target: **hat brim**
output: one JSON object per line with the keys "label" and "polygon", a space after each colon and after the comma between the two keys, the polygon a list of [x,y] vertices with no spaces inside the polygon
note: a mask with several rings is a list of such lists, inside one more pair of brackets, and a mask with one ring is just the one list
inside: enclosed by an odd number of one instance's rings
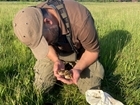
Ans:
{"label": "hat brim", "polygon": [[48,52],[49,48],[48,50],[48,44],[44,36],[43,35],[38,46],[34,48],[31,48],[32,51],[36,59],[42,59],[46,57],[47,57]]}

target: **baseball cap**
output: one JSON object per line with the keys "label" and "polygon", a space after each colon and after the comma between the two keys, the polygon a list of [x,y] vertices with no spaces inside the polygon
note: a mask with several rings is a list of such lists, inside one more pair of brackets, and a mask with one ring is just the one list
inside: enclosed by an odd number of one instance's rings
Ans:
{"label": "baseball cap", "polygon": [[27,7],[22,9],[15,15],[15,16],[13,20],[13,26],[15,35],[17,36],[20,41],[30,48],[34,55],[36,59],[42,59],[47,56],[48,50],[48,44],[45,38],[42,34],[43,30],[43,15],[40,8],[34,7]]}

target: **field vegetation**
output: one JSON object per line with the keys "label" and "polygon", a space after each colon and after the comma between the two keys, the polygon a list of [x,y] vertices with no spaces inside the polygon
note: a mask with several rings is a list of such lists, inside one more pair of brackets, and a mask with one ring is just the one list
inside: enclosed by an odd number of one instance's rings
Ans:
{"label": "field vegetation", "polygon": [[[81,2],[81,4],[85,5],[91,12],[94,18],[96,26],[98,31],[101,48],[99,60],[103,64],[105,71],[105,76],[102,82],[102,90],[103,90],[122,102],[126,105],[140,105],[140,44],[139,46],[140,40],[140,3],[105,3]],[[24,7],[32,5],[38,4],[38,2],[0,2],[0,105],[41,105],[45,102],[49,102],[56,103],[56,105],[88,105],[85,99],[84,95],[81,94],[76,86],[72,85],[68,85],[60,83],[56,83],[56,86],[49,93],[43,94],[35,90],[32,85],[34,78],[33,65],[34,67],[35,59],[31,52],[28,48],[18,41],[13,32],[12,23],[13,18],[17,11]]]}

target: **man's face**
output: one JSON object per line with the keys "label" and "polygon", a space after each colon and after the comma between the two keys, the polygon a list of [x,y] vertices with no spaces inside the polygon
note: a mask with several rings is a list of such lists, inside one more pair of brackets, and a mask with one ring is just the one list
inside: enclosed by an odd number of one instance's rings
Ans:
{"label": "man's face", "polygon": [[48,25],[50,26],[44,25],[43,32],[43,34],[49,45],[52,44],[56,43],[58,41],[59,31],[59,27],[56,25]]}

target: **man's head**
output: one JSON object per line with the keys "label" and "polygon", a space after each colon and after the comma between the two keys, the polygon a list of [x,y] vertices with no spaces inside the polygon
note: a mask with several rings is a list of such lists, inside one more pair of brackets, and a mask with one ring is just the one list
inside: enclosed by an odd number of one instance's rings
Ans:
{"label": "man's head", "polygon": [[[14,31],[19,40],[30,48],[37,59],[41,59],[47,56],[48,50],[48,43],[50,44],[54,43],[57,38],[56,38],[58,35],[58,26],[52,23],[54,22],[51,19],[51,18],[45,9],[42,9],[35,7],[28,7],[19,11],[16,15],[13,21],[13,23]],[[44,11],[45,10],[45,13]],[[54,37],[51,37],[52,36]]]}

